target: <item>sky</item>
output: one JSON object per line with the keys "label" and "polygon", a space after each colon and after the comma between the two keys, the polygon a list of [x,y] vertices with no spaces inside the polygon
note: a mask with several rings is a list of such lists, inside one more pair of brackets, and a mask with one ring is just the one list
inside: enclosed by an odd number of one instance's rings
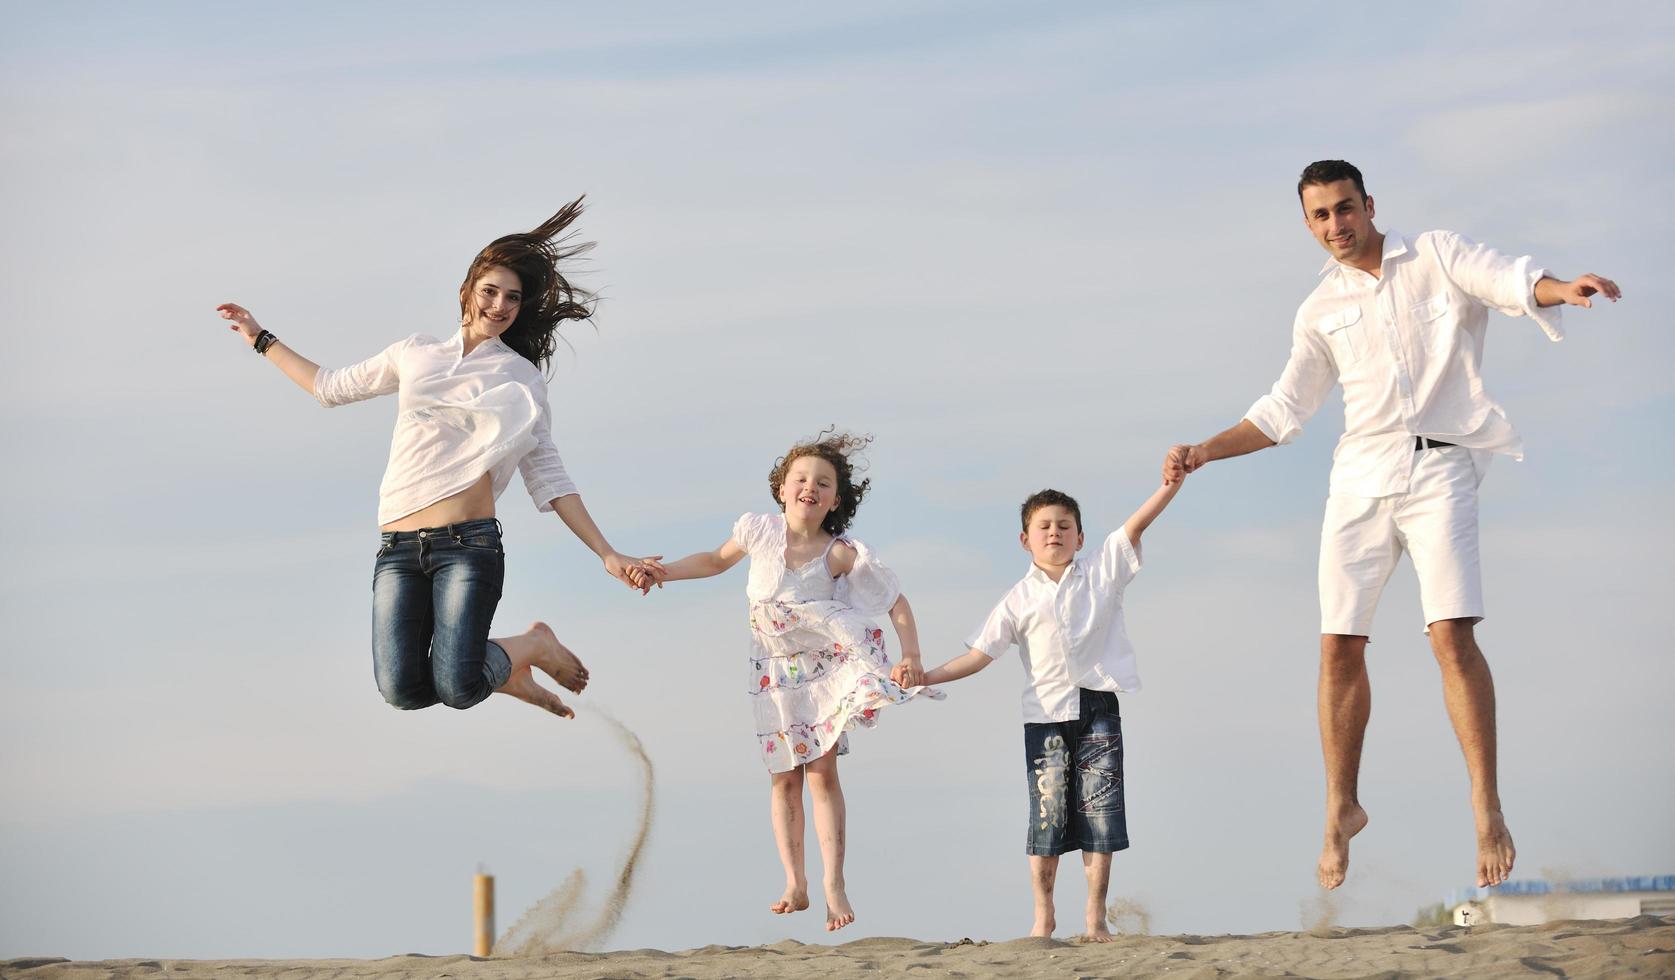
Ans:
{"label": "sky", "polygon": [[[637,597],[513,481],[499,503],[509,562],[497,633],[548,620],[594,675],[570,723],[501,697],[466,712],[391,710],[370,678],[368,590],[393,401],[323,411],[227,333],[213,307],[235,300],[306,357],[346,365],[406,335],[454,330],[459,279],[477,248],[587,194],[581,234],[598,243],[580,277],[603,297],[593,325],[571,325],[550,373],[555,440],[594,517],[622,551],[677,556],[721,544],[739,513],[771,509],[765,477],[776,456],[829,424],[872,434],[872,490],[853,527],[903,579],[929,665],[951,656],[1028,564],[1016,541],[1017,502],[1044,485],[1076,494],[1095,542],[1150,495],[1166,448],[1233,424],[1284,365],[1292,316],[1323,260],[1296,207],[1295,176],[1309,160],[1343,157],[1362,167],[1386,232],[1450,228],[1568,276],[1597,271],[1623,285],[1622,304],[1566,313],[1567,340],[1551,344],[1532,322],[1491,315],[1485,373],[1529,453],[1493,464],[1481,498],[1488,617],[1479,630],[1499,692],[1500,788],[1523,879],[1675,872],[1675,662],[1669,657],[1672,517],[1669,201],[1675,194],[1675,11],[1660,3],[1556,4],[929,3],[74,5],[0,3],[0,315],[11,328],[0,371],[7,561],[0,571],[0,957],[362,957],[469,950],[472,873],[495,873],[502,927],[581,867],[597,905],[637,830],[642,778],[601,712],[638,734],[656,768],[654,824],[612,949],[830,940],[819,914],[767,915],[782,883],[748,719],[744,571]],[[1373,627],[1374,704],[1360,787],[1372,824],[1355,842],[1348,882],[1326,899],[1314,882],[1323,796],[1315,716],[1317,532],[1341,410],[1334,397],[1295,443],[1198,473],[1145,537],[1146,567],[1126,596],[1144,690],[1123,697],[1131,849],[1115,857],[1111,896],[1146,908],[1154,932],[1207,934],[1399,923],[1473,882],[1469,788],[1422,629],[1411,565],[1398,569]],[[930,703],[894,709],[843,759],[855,924],[837,937],[1012,938],[1029,930],[1017,665],[1006,658]],[[1073,858],[1058,881],[1060,923],[1075,924],[1084,886]]]}

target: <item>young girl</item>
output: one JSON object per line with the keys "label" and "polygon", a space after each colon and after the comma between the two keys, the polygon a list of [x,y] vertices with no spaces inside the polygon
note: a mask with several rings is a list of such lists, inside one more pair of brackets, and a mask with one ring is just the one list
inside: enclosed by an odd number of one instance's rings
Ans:
{"label": "young girl", "polygon": [[635,588],[648,587],[657,559],[630,559],[613,549],[588,514],[551,441],[548,399],[542,371],[551,357],[559,322],[591,317],[590,294],[573,286],[557,267],[592,246],[569,242],[564,233],[582,210],[580,197],[531,232],[500,237],[476,255],[460,288],[460,329],[443,340],[416,333],[364,362],[340,369],[322,369],[262,329],[248,310],[229,302],[217,310],[253,348],[327,408],[395,392],[399,415],[380,493],[379,519],[383,535],[374,570],[373,654],[376,682],[386,700],[399,709],[418,709],[440,702],[463,710],[501,692],[568,718],[574,715],[558,696],[534,680],[534,666],[571,691],[582,692],[590,673],[541,621],[520,635],[489,639],[490,624],[502,590],[505,557],[494,503],[518,470],[539,511],[555,511],[576,536],[602,559],[606,572]]}
{"label": "young girl", "polygon": [[[778,915],[809,908],[804,862],[803,787],[806,775],[823,860],[828,932],[846,926],[855,919],[844,889],[845,806],[837,771],[837,756],[847,753],[849,728],[875,725],[877,709],[921,694],[940,699],[941,693],[919,687],[922,670],[914,618],[894,576],[864,544],[844,534],[871,482],[854,482],[852,460],[870,438],[835,434],[794,446],[772,469],[768,485],[783,514],[745,514],[735,523],[731,538],[714,551],[694,554],[652,572],[660,579],[693,579],[721,574],[747,555],[752,559],[747,588],[752,636],[748,689],[754,703],[758,746],[771,775],[771,819],[787,882],[785,894],[769,908]],[[903,649],[893,679],[882,632],[871,620],[888,613]]]}

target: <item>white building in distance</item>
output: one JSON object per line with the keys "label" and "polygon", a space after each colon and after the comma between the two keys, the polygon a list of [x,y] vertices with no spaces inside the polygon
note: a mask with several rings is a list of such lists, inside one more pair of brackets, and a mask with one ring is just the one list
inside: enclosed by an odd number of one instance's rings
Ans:
{"label": "white building in distance", "polygon": [[1535,925],[1558,920],[1627,918],[1642,915],[1666,916],[1675,915],[1675,875],[1559,881],[1511,881],[1498,886],[1469,890],[1470,897],[1460,901],[1459,892],[1451,898],[1452,919],[1456,925],[1469,926],[1493,923],[1513,925]]}

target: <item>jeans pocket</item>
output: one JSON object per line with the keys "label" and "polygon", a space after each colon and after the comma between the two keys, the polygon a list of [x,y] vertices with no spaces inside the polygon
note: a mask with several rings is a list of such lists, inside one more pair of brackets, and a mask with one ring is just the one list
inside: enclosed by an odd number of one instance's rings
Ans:
{"label": "jeans pocket", "polygon": [[500,554],[504,551],[502,541],[498,535],[488,534],[479,534],[459,537],[455,539],[460,546],[468,550]]}

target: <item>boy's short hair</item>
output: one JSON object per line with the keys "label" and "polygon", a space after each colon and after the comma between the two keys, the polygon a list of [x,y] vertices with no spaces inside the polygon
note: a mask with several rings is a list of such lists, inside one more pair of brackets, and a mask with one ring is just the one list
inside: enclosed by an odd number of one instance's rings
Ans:
{"label": "boy's short hair", "polygon": [[1051,488],[1038,491],[1030,495],[1024,502],[1021,508],[1021,519],[1022,529],[1027,532],[1030,520],[1035,511],[1048,506],[1061,506],[1070,511],[1075,520],[1078,532],[1082,531],[1082,522],[1079,505],[1076,500],[1063,492]]}

